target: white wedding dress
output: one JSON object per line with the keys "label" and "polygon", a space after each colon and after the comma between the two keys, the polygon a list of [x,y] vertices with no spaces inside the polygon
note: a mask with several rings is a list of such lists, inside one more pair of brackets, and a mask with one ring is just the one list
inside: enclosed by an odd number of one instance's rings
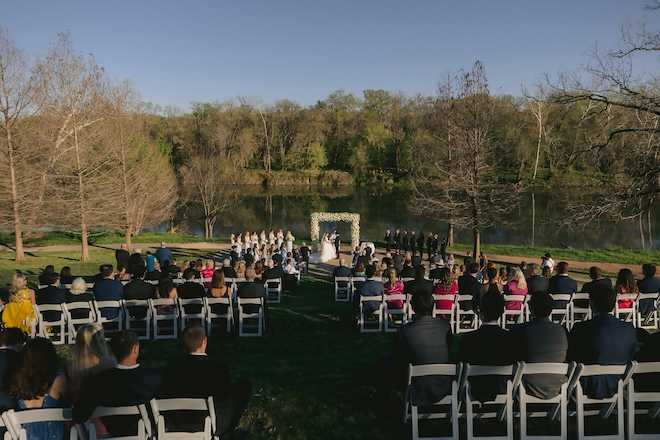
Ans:
{"label": "white wedding dress", "polygon": [[336,256],[335,248],[333,243],[327,239],[324,238],[322,242],[321,253],[315,253],[311,254],[309,259],[310,263],[324,263],[331,260],[335,258]]}

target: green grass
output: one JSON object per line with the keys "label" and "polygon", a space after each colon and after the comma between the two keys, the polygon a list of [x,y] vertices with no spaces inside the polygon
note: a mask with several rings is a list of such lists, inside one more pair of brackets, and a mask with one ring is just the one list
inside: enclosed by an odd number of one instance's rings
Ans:
{"label": "green grass", "polygon": [[[214,239],[206,239],[203,237],[190,234],[171,233],[163,232],[144,232],[131,238],[133,243],[157,243],[161,241],[165,241],[171,243],[192,243],[201,242],[228,243],[230,238]],[[36,233],[32,236],[24,239],[24,246],[29,247],[63,245],[81,245],[81,238],[80,233],[60,231],[49,231],[51,232]],[[90,244],[115,244],[124,242],[124,235],[118,232],[96,231],[90,233],[88,240]],[[15,242],[14,235],[5,233],[0,235],[0,244],[13,246]]]}

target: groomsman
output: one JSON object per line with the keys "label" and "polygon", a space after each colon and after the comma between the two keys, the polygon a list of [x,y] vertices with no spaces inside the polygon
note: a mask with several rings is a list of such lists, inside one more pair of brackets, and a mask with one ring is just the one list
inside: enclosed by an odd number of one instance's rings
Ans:
{"label": "groomsman", "polygon": [[409,245],[411,249],[412,254],[413,258],[416,254],[416,242],[415,231],[413,230],[412,229],[409,240]]}
{"label": "groomsman", "polygon": [[387,229],[385,234],[384,239],[386,246],[386,250],[387,252],[391,252],[391,233],[390,229]]}
{"label": "groomsman", "polygon": [[408,237],[409,234],[408,234],[407,230],[404,230],[403,233],[401,241],[404,254],[407,252],[408,248],[408,242],[409,244]]}
{"label": "groomsman", "polygon": [[419,237],[417,239],[417,245],[419,252],[420,256],[423,257],[423,253],[425,240],[424,233],[423,231],[420,231]]}
{"label": "groomsman", "polygon": [[398,227],[395,231],[394,238],[394,242],[395,248],[397,253],[399,253],[400,245],[400,241],[401,237],[400,230]]}
{"label": "groomsman", "polygon": [[428,257],[428,261],[431,261],[432,253],[433,235],[430,231],[426,240],[426,244]]}

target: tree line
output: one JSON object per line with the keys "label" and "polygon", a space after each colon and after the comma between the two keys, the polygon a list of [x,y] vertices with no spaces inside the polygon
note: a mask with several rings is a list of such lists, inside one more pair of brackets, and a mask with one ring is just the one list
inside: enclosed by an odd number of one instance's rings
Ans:
{"label": "tree line", "polygon": [[231,205],[230,186],[242,182],[240,170],[251,170],[262,177],[264,186],[276,185],[280,171],[314,174],[331,170],[349,172],[358,183],[376,180],[410,182],[416,190],[412,204],[428,215],[474,231],[476,254],[481,230],[510,216],[517,203],[515,195],[523,185],[575,182],[597,184],[602,191],[575,205],[574,215],[585,223],[602,215],[642,218],[660,190],[660,155],[658,145],[659,79],[651,73],[633,76],[636,58],[660,50],[658,34],[645,27],[624,29],[621,45],[614,51],[595,51],[583,72],[562,73],[555,78],[540,80],[534,90],[524,90],[521,97],[490,95],[485,67],[478,60],[471,70],[446,74],[439,82],[436,96],[409,95],[381,90],[364,90],[362,97],[339,90],[308,108],[287,99],[268,104],[244,97],[222,102],[192,102],[189,111],[144,103],[131,81],[114,83],[92,57],[77,53],[69,34],[60,34],[43,55],[31,60],[0,27],[0,131],[2,135],[0,220],[3,229],[15,232],[17,261],[23,259],[22,237],[42,227],[65,227],[82,233],[82,260],[89,260],[87,240],[90,231],[99,228],[125,231],[127,245],[142,227],[170,219],[177,208],[197,202],[204,210],[206,236],[210,237],[219,214]]}

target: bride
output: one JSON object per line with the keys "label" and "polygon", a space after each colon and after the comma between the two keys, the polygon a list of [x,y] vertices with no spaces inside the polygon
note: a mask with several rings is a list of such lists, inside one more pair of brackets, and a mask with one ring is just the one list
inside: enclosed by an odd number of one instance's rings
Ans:
{"label": "bride", "polygon": [[336,254],[334,245],[329,238],[328,233],[324,233],[321,243],[321,253],[313,253],[310,257],[310,263],[324,263],[331,260],[335,258]]}

